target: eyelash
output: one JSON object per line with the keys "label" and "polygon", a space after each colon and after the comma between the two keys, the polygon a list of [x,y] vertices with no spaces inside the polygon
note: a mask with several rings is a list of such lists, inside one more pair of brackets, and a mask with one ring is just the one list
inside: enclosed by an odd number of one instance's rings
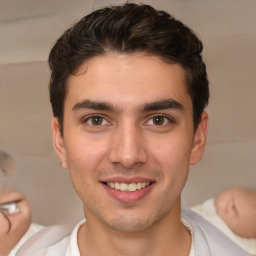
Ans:
{"label": "eyelash", "polygon": [[[100,126],[105,124],[101,124],[97,125],[92,123],[93,117],[94,118],[98,118],[102,120],[102,121],[107,123],[107,122],[106,118],[100,115],[92,114],[94,115],[90,115],[86,117],[83,121],[83,123],[87,123],[93,126]],[[90,121],[91,123],[89,123]]]}
{"label": "eyelash", "polygon": [[149,123],[151,120],[153,123],[154,118],[163,118],[164,120],[164,124],[156,125],[158,124],[149,124],[152,125],[159,126],[163,126],[167,124],[168,123],[174,123],[174,120],[170,117],[163,114],[156,114],[152,116],[151,116],[147,122],[145,123]]}
{"label": "eyelash", "polygon": [[[146,123],[146,124],[150,125],[154,126],[163,126],[167,124],[168,123],[174,123],[174,120],[168,116],[161,114],[156,114],[154,115],[149,117],[149,118]],[[87,116],[83,121],[83,123],[87,123],[92,126],[99,126],[106,125],[108,121],[106,119],[104,116],[100,115],[92,114],[94,115]],[[165,119],[162,121],[165,123],[161,124],[157,124],[153,123],[154,122],[154,118],[161,118]],[[99,124],[93,124],[92,122],[93,118],[98,118],[103,122]],[[153,122],[150,124],[149,123],[149,122]]]}

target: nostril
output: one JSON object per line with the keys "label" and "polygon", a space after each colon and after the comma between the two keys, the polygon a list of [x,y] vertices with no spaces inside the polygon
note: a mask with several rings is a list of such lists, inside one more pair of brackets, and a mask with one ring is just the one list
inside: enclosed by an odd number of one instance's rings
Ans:
{"label": "nostril", "polygon": [[130,123],[121,125],[119,130],[120,134],[114,137],[111,143],[111,148],[109,152],[109,158],[111,162],[117,164],[117,163],[121,164],[124,168],[131,169],[135,165],[139,163],[145,163],[147,156],[145,148],[145,143],[143,143],[143,141],[142,137],[138,132],[136,126],[132,126],[132,128]]}

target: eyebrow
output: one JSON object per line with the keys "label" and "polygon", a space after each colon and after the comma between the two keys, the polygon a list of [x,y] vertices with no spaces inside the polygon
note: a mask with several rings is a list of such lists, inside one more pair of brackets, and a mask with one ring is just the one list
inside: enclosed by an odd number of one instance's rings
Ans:
{"label": "eyebrow", "polygon": [[84,100],[84,101],[77,103],[73,106],[72,110],[77,110],[86,108],[87,109],[101,110],[110,111],[114,111],[114,107],[110,104],[105,102],[101,102],[88,100]]}
{"label": "eyebrow", "polygon": [[171,109],[184,110],[184,106],[180,103],[177,101],[173,99],[166,99],[164,100],[157,101],[155,102],[147,103],[143,106],[140,109],[141,112],[158,111],[158,110]]}
{"label": "eyebrow", "polygon": [[[154,102],[146,103],[138,108],[138,112],[145,112],[162,110],[167,109],[175,109],[183,111],[184,110],[184,106],[180,103],[177,101],[173,99],[166,99],[157,101]],[[105,102],[98,101],[94,101],[86,99],[86,100],[77,103],[73,106],[72,110],[87,109],[100,110],[114,112],[119,112],[119,110],[113,105],[109,103]]]}

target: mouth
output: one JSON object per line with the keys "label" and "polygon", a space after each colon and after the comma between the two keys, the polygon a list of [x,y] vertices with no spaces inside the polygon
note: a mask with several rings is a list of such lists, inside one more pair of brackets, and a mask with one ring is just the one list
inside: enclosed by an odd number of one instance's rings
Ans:
{"label": "mouth", "polygon": [[136,182],[132,183],[114,182],[104,182],[105,185],[115,190],[117,190],[123,192],[135,192],[143,189],[150,186],[153,183],[149,182]]}
{"label": "mouth", "polygon": [[111,197],[120,202],[125,203],[134,203],[139,201],[146,197],[152,190],[156,182],[154,181],[147,180],[140,178],[134,178],[131,180],[127,180],[122,178],[118,178],[118,179],[105,180],[105,181],[101,183],[103,184],[105,188],[108,192]]}

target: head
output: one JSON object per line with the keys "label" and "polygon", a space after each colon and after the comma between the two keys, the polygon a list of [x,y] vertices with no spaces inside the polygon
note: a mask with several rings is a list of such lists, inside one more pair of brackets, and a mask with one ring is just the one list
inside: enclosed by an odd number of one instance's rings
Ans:
{"label": "head", "polygon": [[87,16],[63,34],[51,51],[49,60],[52,73],[50,88],[50,93],[54,116],[52,124],[54,147],[64,167],[69,169],[72,183],[83,204],[88,226],[106,227],[116,231],[129,232],[139,232],[159,225],[161,219],[180,230],[180,196],[188,174],[189,165],[197,163],[201,158],[205,143],[207,131],[208,115],[203,111],[208,99],[208,84],[204,64],[201,57],[202,45],[190,29],[164,12],[157,12],[150,6],[130,4],[102,9]]}
{"label": "head", "polygon": [[27,200],[23,194],[18,191],[14,189],[11,183],[11,178],[15,173],[15,162],[11,155],[4,150],[0,150],[0,173],[2,186],[0,192],[0,255],[7,255],[10,251],[18,242],[28,229],[31,222],[31,214],[29,205]]}
{"label": "head", "polygon": [[11,182],[12,184],[11,178],[15,173],[15,162],[11,155],[5,151],[4,150],[0,150],[0,189],[0,193],[7,189],[10,189],[12,186]]}
{"label": "head", "polygon": [[248,189],[242,188],[232,188],[225,190],[218,195],[215,200],[215,204],[217,213],[220,216],[233,232],[239,236],[247,238],[256,238],[256,191]]}
{"label": "head", "polygon": [[209,92],[207,75],[205,65],[201,56],[203,47],[201,42],[191,29],[164,11],[158,11],[147,5],[125,4],[126,5],[109,7],[96,11],[86,16],[62,35],[54,46],[49,57],[49,63],[51,71],[50,92],[50,100],[52,105],[53,113],[59,120],[61,132],[63,131],[64,105],[66,96],[68,89],[70,76],[76,74],[79,68],[84,63],[94,57],[104,55],[110,52],[125,54],[143,53],[154,56],[159,56],[165,63],[177,63],[185,70],[187,89],[193,104],[193,114],[194,128],[196,129],[200,121],[202,113],[208,102]]}

